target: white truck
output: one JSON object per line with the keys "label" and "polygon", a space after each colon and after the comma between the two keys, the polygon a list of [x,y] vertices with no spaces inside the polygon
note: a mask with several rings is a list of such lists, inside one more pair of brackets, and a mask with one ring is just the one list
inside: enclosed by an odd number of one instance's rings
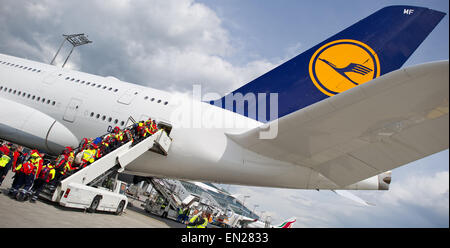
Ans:
{"label": "white truck", "polygon": [[117,180],[112,189],[101,187],[97,187],[97,188],[77,183],[71,183],[69,184],[59,202],[63,206],[73,208],[77,208],[86,209],[88,212],[103,211],[113,212],[118,215],[122,214],[128,203],[128,199],[124,194],[128,185],[124,182]]}
{"label": "white truck", "polygon": [[161,130],[134,145],[131,141],[119,147],[88,166],[80,170],[61,181],[56,188],[45,188],[39,196],[67,207],[85,209],[90,212],[95,212],[96,210],[113,212],[120,215],[129,203],[125,193],[127,186],[124,182],[117,180],[117,174],[124,171],[125,167],[141,155],[150,150],[166,156],[171,144],[171,139],[165,130]]}

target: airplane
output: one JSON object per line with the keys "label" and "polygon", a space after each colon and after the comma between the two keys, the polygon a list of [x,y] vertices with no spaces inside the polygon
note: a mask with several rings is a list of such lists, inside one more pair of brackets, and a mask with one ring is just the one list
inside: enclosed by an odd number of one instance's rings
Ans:
{"label": "airplane", "polygon": [[137,120],[152,119],[171,127],[170,136],[173,140],[168,156],[148,151],[126,167],[125,173],[143,177],[154,176],[194,181],[281,188],[326,190],[388,190],[391,179],[390,170],[448,148],[448,61],[440,61],[400,68],[438,24],[446,14],[432,9],[412,6],[389,6],[379,10],[239,88],[223,96],[214,94],[202,95],[194,85],[192,95],[175,94],[122,81],[110,76],[103,77],[0,53],[0,139],[45,151],[50,154],[59,154],[65,146],[77,147],[82,138],[100,136],[117,126],[126,127],[130,116]]}
{"label": "airplane", "polygon": [[247,217],[243,216],[242,215],[242,219],[239,222],[240,226],[244,228],[291,228],[293,227],[295,222],[296,222],[296,217],[292,217],[284,221],[280,224],[275,225],[267,224],[257,219],[251,219]]}

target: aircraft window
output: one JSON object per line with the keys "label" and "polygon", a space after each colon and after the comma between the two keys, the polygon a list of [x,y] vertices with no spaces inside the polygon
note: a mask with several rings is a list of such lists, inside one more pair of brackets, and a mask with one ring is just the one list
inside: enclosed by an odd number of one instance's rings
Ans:
{"label": "aircraft window", "polygon": [[14,89],[13,94],[16,94],[16,90],[15,91]]}
{"label": "aircraft window", "polygon": [[165,103],[164,101],[164,105],[167,105],[168,104],[167,100]]}
{"label": "aircraft window", "polygon": [[22,68],[25,70],[28,68],[26,66]]}
{"label": "aircraft window", "polygon": [[0,92],[3,88],[3,86],[0,86]]}
{"label": "aircraft window", "polygon": [[9,63],[5,64],[7,65],[11,64]]}
{"label": "aircraft window", "polygon": [[31,70],[34,72],[37,70],[35,69]]}
{"label": "aircraft window", "polygon": [[72,77],[70,81],[74,81],[76,79],[73,78]]}
{"label": "aircraft window", "polygon": [[114,92],[117,92],[118,90],[119,89],[115,89]]}
{"label": "aircraft window", "polygon": [[90,82],[87,82],[86,85],[90,85]]}
{"label": "aircraft window", "polygon": [[22,95],[21,94],[21,91],[18,91],[18,96]]}
{"label": "aircraft window", "polygon": [[37,70],[37,73],[41,72],[41,70]]}
{"label": "aircraft window", "polygon": [[151,101],[154,101],[155,99],[156,98],[151,98]]}
{"label": "aircraft window", "polygon": [[22,97],[25,97],[26,95],[26,93],[24,91],[22,94]]}
{"label": "aircraft window", "polygon": [[20,65],[15,65],[15,67],[18,67]]}
{"label": "aircraft window", "polygon": [[112,120],[112,118],[110,116],[108,119],[108,122],[111,122]]}
{"label": "aircraft window", "polygon": [[32,68],[31,67],[27,70],[31,70]]}
{"label": "aircraft window", "polygon": [[33,101],[35,99],[35,95],[33,95],[32,98]]}
{"label": "aircraft window", "polygon": [[91,86],[93,87],[97,84],[94,83],[93,82]]}
{"label": "aircraft window", "polygon": [[93,117],[94,116],[94,112],[91,112],[90,116]]}
{"label": "aircraft window", "polygon": [[66,77],[65,80],[71,79],[70,78],[70,77]]}
{"label": "aircraft window", "polygon": [[106,118],[106,116],[104,114],[102,117],[102,120],[105,120]]}
{"label": "aircraft window", "polygon": [[161,103],[161,100],[156,101],[159,103]]}
{"label": "aircraft window", "polygon": [[100,88],[101,86],[102,85],[97,85],[97,88]]}
{"label": "aircraft window", "polygon": [[10,64],[10,66],[14,66],[14,64]]}
{"label": "aircraft window", "polygon": [[133,93],[136,95],[139,93],[137,92]]}
{"label": "aircraft window", "polygon": [[18,67],[21,68],[23,68],[23,66]]}
{"label": "aircraft window", "polygon": [[121,126],[124,126],[125,122],[124,124],[124,121],[121,121]]}
{"label": "aircraft window", "polygon": [[102,89],[106,89],[107,87],[108,86],[103,86]]}
{"label": "aircraft window", "polygon": [[112,89],[112,87],[111,87],[107,90],[111,91]]}
{"label": "aircraft window", "polygon": [[42,98],[42,102],[44,103],[45,102],[45,98]]}
{"label": "aircraft window", "polygon": [[77,83],[81,80],[78,79],[74,82],[78,82]]}
{"label": "aircraft window", "polygon": [[118,119],[115,119],[114,122],[116,125],[118,123]]}
{"label": "aircraft window", "polygon": [[5,86],[4,91],[7,91],[7,87],[6,88]]}
{"label": "aircraft window", "polygon": [[86,81],[81,81],[81,84],[84,84],[85,82]]}
{"label": "aircraft window", "polygon": [[53,100],[52,105],[55,105],[57,103],[54,101]]}
{"label": "aircraft window", "polygon": [[144,99],[146,100],[150,97],[147,96],[145,96]]}
{"label": "aircraft window", "polygon": [[50,104],[51,101],[49,100],[47,100],[47,104]]}
{"label": "aircraft window", "polygon": [[40,97],[37,97],[37,101],[40,101]]}
{"label": "aircraft window", "polygon": [[62,74],[57,75],[60,76],[62,76]]}
{"label": "aircraft window", "polygon": [[31,95],[29,94],[28,93],[27,98],[30,98]]}
{"label": "aircraft window", "polygon": [[100,114],[97,114],[96,116],[97,120],[100,116]]}
{"label": "aircraft window", "polygon": [[12,89],[10,88],[8,92],[11,93]]}

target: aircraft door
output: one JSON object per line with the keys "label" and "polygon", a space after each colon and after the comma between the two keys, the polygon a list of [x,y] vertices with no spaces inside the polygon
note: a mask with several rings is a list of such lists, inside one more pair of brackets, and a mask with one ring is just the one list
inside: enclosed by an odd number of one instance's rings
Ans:
{"label": "aircraft door", "polygon": [[138,94],[138,90],[136,89],[128,89],[118,100],[118,102],[122,104],[129,105]]}
{"label": "aircraft door", "polygon": [[43,80],[43,82],[50,85],[54,83],[53,82],[56,80],[58,73],[58,71],[56,71],[51,73],[50,73],[45,76]]}
{"label": "aircraft door", "polygon": [[76,118],[78,112],[81,107],[82,101],[82,100],[74,98],[72,98],[69,103],[66,109],[63,119],[66,121],[70,122],[74,122]]}

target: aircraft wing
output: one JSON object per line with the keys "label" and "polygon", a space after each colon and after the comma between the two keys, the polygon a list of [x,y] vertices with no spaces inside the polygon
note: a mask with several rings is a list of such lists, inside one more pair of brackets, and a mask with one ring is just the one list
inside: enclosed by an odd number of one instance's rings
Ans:
{"label": "aircraft wing", "polygon": [[[443,150],[449,148],[449,90],[448,61],[439,61],[397,70],[297,111],[260,127],[241,134],[228,134],[228,137],[249,150],[274,159],[308,167],[320,173],[340,186],[346,186]],[[260,139],[260,133],[277,130],[277,136],[272,139]]]}

